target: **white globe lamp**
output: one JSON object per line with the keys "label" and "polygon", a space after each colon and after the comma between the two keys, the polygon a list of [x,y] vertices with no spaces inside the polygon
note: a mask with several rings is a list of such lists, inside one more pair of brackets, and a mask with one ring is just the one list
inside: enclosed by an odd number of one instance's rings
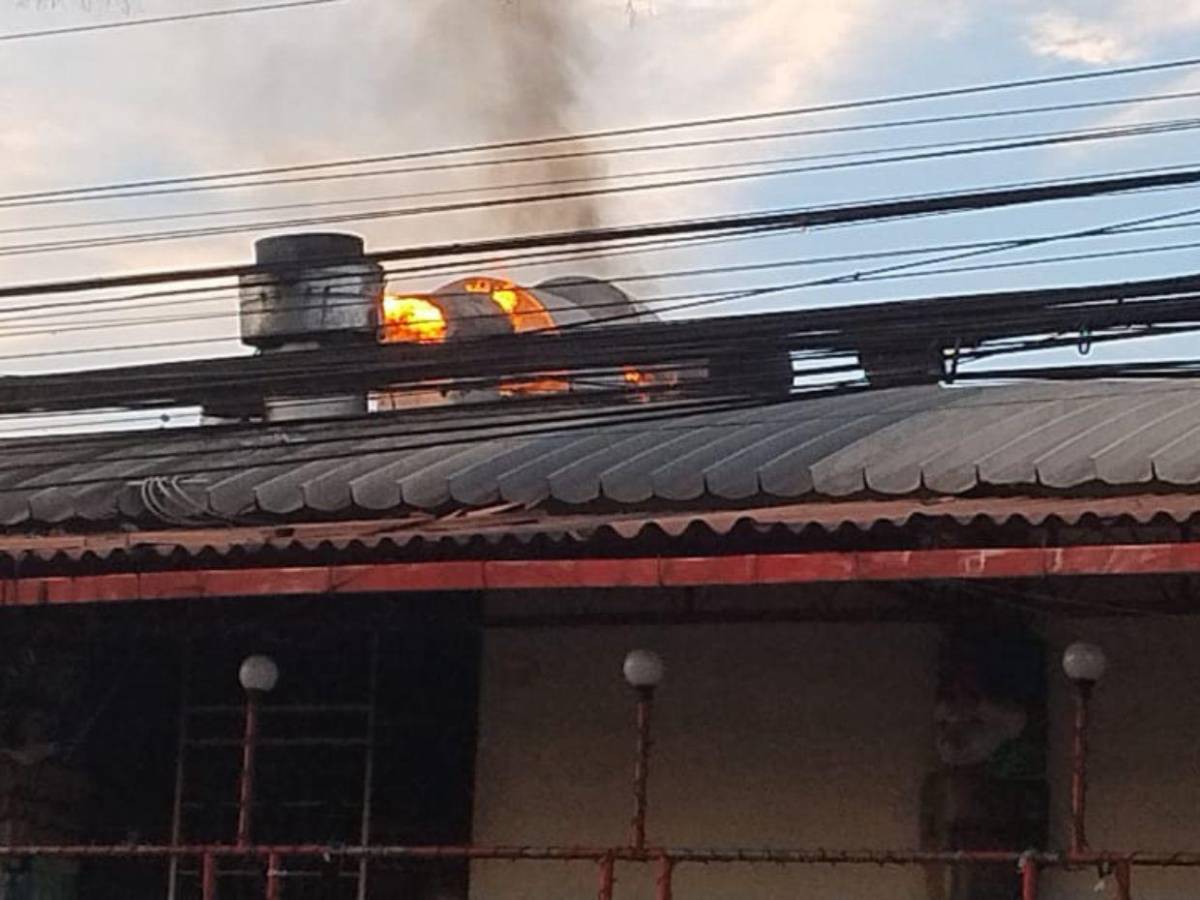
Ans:
{"label": "white globe lamp", "polygon": [[661,683],[665,674],[665,666],[660,656],[652,651],[641,649],[630,651],[626,656],[623,665],[623,674],[629,685],[638,690],[653,690]]}
{"label": "white globe lamp", "polygon": [[1074,682],[1093,684],[1101,680],[1107,669],[1107,658],[1101,647],[1087,642],[1075,642],[1068,646],[1063,654],[1062,663],[1063,669],[1068,678]]}
{"label": "white globe lamp", "polygon": [[279,669],[273,659],[264,655],[251,655],[242,662],[238,672],[239,681],[245,691],[255,693],[268,693],[276,687],[279,677]]}

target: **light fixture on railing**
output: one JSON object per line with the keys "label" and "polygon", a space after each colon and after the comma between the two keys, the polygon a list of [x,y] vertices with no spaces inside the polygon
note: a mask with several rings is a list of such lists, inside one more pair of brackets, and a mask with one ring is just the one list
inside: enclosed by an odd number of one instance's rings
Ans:
{"label": "light fixture on railing", "polygon": [[258,737],[258,706],[260,698],[274,689],[279,681],[279,668],[271,657],[263,655],[253,655],[246,658],[239,667],[238,679],[245,692],[245,724],[242,747],[243,753],[241,775],[239,785],[238,813],[236,841],[238,846],[248,846],[250,839],[254,794],[255,766]]}
{"label": "light fixture on railing", "polygon": [[246,658],[240,666],[238,675],[241,686],[248,692],[268,693],[274,689],[278,682],[279,674],[278,666],[271,657],[263,655],[253,655]]}
{"label": "light fixture on railing", "polygon": [[1091,691],[1107,670],[1107,658],[1101,647],[1087,642],[1075,642],[1067,647],[1062,658],[1063,670],[1074,686],[1074,699],[1075,703],[1072,741],[1071,842],[1071,853],[1084,853],[1087,848],[1085,817],[1086,813],[1088,733]]}
{"label": "light fixture on railing", "polygon": [[637,752],[634,775],[635,807],[631,830],[631,846],[638,851],[644,850],[649,756],[651,747],[650,734],[650,721],[654,692],[661,683],[665,674],[665,667],[661,657],[651,651],[640,649],[627,653],[623,665],[623,674],[626,682],[636,690]]}

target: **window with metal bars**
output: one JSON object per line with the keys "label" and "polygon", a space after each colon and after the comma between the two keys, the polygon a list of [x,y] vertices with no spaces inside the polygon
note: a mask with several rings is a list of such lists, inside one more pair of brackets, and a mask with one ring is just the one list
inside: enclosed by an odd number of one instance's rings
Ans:
{"label": "window with metal bars", "polygon": [[[249,840],[255,844],[358,846],[365,843],[469,843],[480,639],[475,599],[439,597],[436,607],[384,598],[319,601],[196,602],[167,611],[136,607],[106,610],[45,611],[43,616],[0,616],[0,634],[40,656],[23,683],[36,683],[39,665],[49,686],[65,666],[76,670],[78,686],[36,698],[54,723],[59,751],[41,767],[65,766],[86,793],[73,818],[79,825],[71,840],[92,843],[234,844],[237,832],[247,704],[237,671],[247,654],[268,654],[280,668],[278,686],[260,699]],[[467,866],[461,862],[387,863],[282,856],[277,862],[278,900],[365,900],[372,897],[466,897]],[[111,859],[54,867],[51,873],[9,864],[11,889],[63,883],[55,897],[187,899],[201,897],[200,865],[163,859]],[[265,867],[253,858],[222,860],[216,873],[221,900],[264,897]]]}

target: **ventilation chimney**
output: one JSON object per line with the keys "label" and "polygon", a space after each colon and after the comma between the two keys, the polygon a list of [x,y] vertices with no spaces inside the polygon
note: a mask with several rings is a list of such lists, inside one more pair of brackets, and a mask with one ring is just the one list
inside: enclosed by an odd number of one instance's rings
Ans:
{"label": "ventilation chimney", "polygon": [[[240,327],[242,341],[266,354],[376,342],[378,332],[380,301],[384,284],[383,267],[364,258],[363,240],[355,235],[332,233],[312,233],[266,237],[255,242],[256,263],[260,271],[239,279]],[[274,397],[267,400],[264,415],[269,422],[357,415],[367,412],[366,395],[341,395],[326,397]]]}
{"label": "ventilation chimney", "polygon": [[363,258],[364,246],[361,237],[330,232],[268,237],[255,242],[256,265],[263,271],[240,278],[240,319],[242,342],[265,351],[271,351],[375,341],[377,335],[379,302],[384,282],[382,267]]}

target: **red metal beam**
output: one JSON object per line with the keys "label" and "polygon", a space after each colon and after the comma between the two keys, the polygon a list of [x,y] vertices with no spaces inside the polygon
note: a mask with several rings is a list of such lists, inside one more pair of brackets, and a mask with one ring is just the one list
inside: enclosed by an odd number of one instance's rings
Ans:
{"label": "red metal beam", "polygon": [[189,598],[474,590],[528,590],[578,588],[666,587],[834,582],[1030,578],[1057,576],[1200,573],[1200,543],[1161,543],[1156,544],[896,551],[865,551],[689,557],[649,557],[625,559],[499,560],[172,571],[78,576],[23,577],[0,582],[0,605],[32,605]]}
{"label": "red metal beam", "polygon": [[1200,868],[1200,852],[1103,851],[1078,854],[1032,851],[977,850],[971,851],[863,850],[728,848],[705,849],[650,847],[640,850],[630,847],[478,845],[374,845],[364,847],[340,844],[258,845],[213,844],[167,845],[129,843],[113,845],[0,845],[0,858],[151,859],[185,858],[201,860],[203,880],[216,881],[218,860],[282,860],[287,857],[356,859],[425,860],[481,860],[567,862],[592,862],[600,865],[604,881],[611,863],[657,863],[661,867],[688,864],[731,864],[917,866],[933,864],[966,866],[1011,863],[1015,867],[1036,863],[1039,867],[1168,868]]}

